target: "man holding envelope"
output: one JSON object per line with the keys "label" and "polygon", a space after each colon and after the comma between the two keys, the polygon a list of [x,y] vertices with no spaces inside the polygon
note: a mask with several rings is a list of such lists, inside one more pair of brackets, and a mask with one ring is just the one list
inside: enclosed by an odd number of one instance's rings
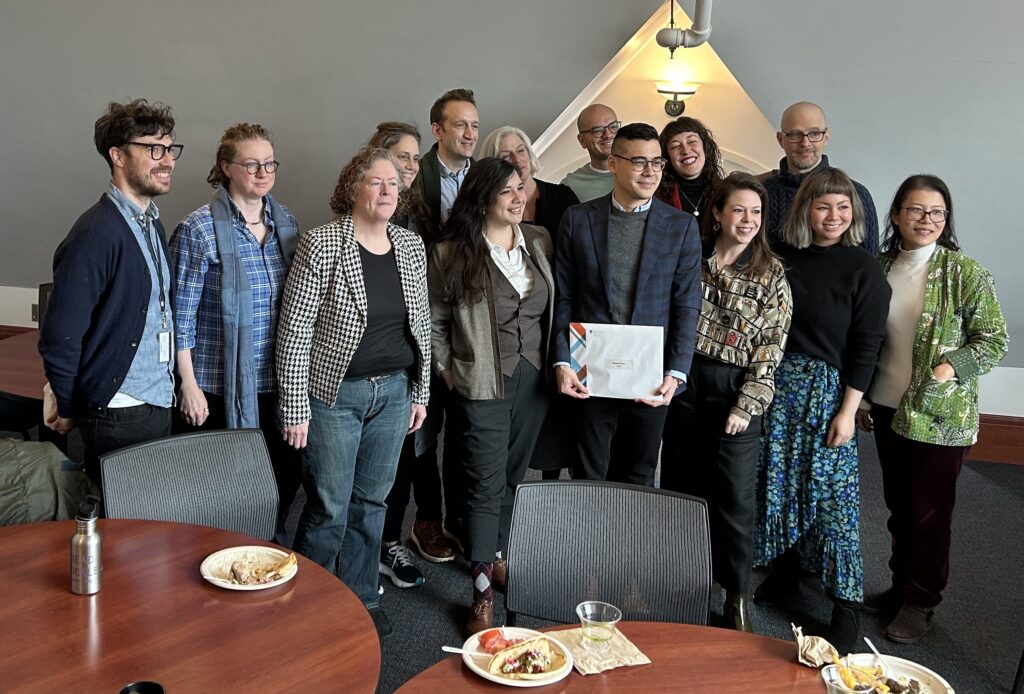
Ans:
{"label": "man holding envelope", "polygon": [[[558,392],[580,400],[578,437],[579,465],[575,478],[619,481],[652,486],[667,406],[675,394],[685,389],[696,338],[696,324],[700,307],[701,251],[698,228],[694,217],[652,198],[667,162],[661,155],[657,131],[650,125],[635,122],[618,130],[608,162],[616,182],[612,194],[569,208],[561,220],[555,259],[556,298],[554,324],[558,330],[553,349]],[[586,339],[595,338],[582,362],[571,357]],[[662,329],[631,331],[616,326],[654,326]],[[594,393],[598,372],[609,376]],[[587,368],[596,376],[588,389]],[[620,384],[631,383],[634,392]]]}

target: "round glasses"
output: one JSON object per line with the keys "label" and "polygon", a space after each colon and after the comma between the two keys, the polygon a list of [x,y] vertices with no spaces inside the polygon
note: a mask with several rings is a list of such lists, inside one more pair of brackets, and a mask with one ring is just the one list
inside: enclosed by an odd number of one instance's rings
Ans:
{"label": "round glasses", "polygon": [[180,156],[183,150],[183,144],[175,144],[169,145],[146,143],[142,142],[130,141],[125,144],[132,145],[149,149],[152,159],[157,161],[162,160],[169,152],[173,160],[177,160]]}
{"label": "round glasses", "polygon": [[262,167],[267,174],[274,174],[278,168],[280,163],[277,161],[273,161],[262,163],[254,161],[250,161],[246,162],[229,162],[238,165],[245,169],[245,171],[251,175],[256,175]]}
{"label": "round glasses", "polygon": [[607,130],[612,135],[616,134],[621,126],[621,121],[617,120],[604,125],[601,125],[586,129],[580,131],[580,134],[589,133],[595,138],[599,137]]}

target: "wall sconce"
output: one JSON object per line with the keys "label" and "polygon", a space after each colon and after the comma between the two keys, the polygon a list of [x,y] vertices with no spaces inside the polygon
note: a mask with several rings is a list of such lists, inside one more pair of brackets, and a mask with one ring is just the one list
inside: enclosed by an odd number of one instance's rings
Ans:
{"label": "wall sconce", "polygon": [[698,90],[701,85],[694,83],[656,83],[656,87],[659,94],[671,98],[666,100],[665,107],[665,112],[672,117],[676,117],[682,114],[685,109],[684,101],[694,95]]}

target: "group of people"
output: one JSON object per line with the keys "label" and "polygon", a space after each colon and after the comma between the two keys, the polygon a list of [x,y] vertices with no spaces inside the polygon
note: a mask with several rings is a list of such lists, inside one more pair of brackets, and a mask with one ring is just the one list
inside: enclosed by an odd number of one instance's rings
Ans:
{"label": "group of people", "polygon": [[[330,201],[334,221],[305,231],[271,194],[278,168],[270,133],[259,124],[237,123],[223,134],[209,177],[213,198],[179,223],[167,243],[154,198],[168,192],[179,154],[170,108],[142,100],[110,106],[95,126],[95,144],[112,172],[107,193],[79,218],[54,255],[54,290],[41,328],[40,350],[57,404],[54,430],[82,429],[86,472],[99,484],[99,458],[110,450],[180,431],[258,426],[265,434],[281,497],[277,542],[300,484],[306,493],[293,548],[336,573],[367,606],[382,637],[391,629],[379,605],[379,574],[405,588],[425,581],[400,538],[410,496],[417,504],[410,542],[427,561],[469,560],[472,600],[465,628],[472,633],[493,625],[493,590],[503,590],[514,491],[531,465],[553,479],[567,466],[575,477],[653,486],[660,460],[660,487],[708,500],[715,579],[725,593],[725,624],[750,631],[751,568],[769,567],[752,600],[785,605],[806,570],[818,576],[834,604],[828,636],[841,651],[854,649],[861,607],[889,613],[888,637],[913,642],[926,633],[946,582],[956,478],[978,431],[977,377],[997,365],[1007,349],[1007,332],[989,272],[959,251],[949,190],[937,176],[911,175],[895,193],[880,243],[872,196],[824,156],[830,133],[820,107],[801,101],[784,112],[777,138],[785,154],[776,172],[726,175],[712,132],[696,118],[680,117],[659,132],[647,123],[622,124],[609,106],[594,103],[579,114],[577,138],[591,160],[557,184],[535,178],[540,166],[527,133],[508,125],[485,136],[478,160],[479,116],[473,91],[458,88],[441,95],[429,112],[434,145],[421,157],[420,132],[409,123],[385,122],[343,168]],[[662,326],[665,338],[663,382],[637,401],[592,397],[569,364],[569,322]],[[865,600],[859,538],[858,425],[876,436],[893,541],[891,589]]]}

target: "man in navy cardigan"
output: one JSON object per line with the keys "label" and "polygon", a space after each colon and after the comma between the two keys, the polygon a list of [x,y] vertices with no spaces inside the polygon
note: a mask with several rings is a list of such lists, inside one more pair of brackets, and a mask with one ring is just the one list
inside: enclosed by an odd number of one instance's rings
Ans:
{"label": "man in navy cardigan", "polygon": [[95,124],[94,143],[111,170],[111,183],[98,202],[80,216],[53,256],[53,290],[40,330],[39,349],[57,405],[57,416],[47,424],[57,432],[65,433],[78,424],[83,435],[86,473],[100,486],[99,457],[109,451],[170,434],[173,391],[173,329],[170,291],[173,280],[168,266],[166,241],[153,198],[170,192],[172,171],[183,146],[173,143],[174,120],[168,107],[141,99],[126,104],[112,103]]}
{"label": "man in navy cardigan", "polygon": [[[554,356],[556,379],[560,393],[580,399],[578,439],[579,465],[575,478],[603,479],[652,486],[668,404],[676,393],[685,389],[696,340],[696,325],[700,307],[701,247],[694,217],[652,198],[666,161],[661,155],[657,131],[650,125],[635,122],[618,130],[609,159],[609,169],[616,177],[612,194],[569,208],[561,220],[555,259],[556,288]],[[591,397],[569,364],[569,322],[662,326],[665,332],[663,382],[651,399],[636,401]]]}

